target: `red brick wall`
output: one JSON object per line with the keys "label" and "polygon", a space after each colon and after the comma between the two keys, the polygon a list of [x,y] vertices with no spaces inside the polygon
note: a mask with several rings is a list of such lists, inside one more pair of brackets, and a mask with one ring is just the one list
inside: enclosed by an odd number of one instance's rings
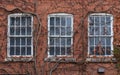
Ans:
{"label": "red brick wall", "polygon": [[[74,20],[74,35],[73,39],[74,39],[73,47],[72,47],[74,51],[73,52],[73,57],[71,58],[75,58],[77,62],[70,62],[72,63],[67,62],[63,62],[57,65],[57,66],[53,72],[52,71],[52,75],[100,75],[96,72],[99,67],[103,67],[105,68],[105,72],[104,75],[117,75],[117,70],[115,67],[115,63],[109,62],[110,63],[101,62],[93,63],[95,62],[89,63],[91,62],[86,62],[82,61],[83,55],[85,60],[86,56],[87,56],[87,35],[88,19],[88,15],[95,12],[98,13],[98,12],[103,13],[108,13],[113,15],[114,17],[114,23],[113,27],[114,33],[114,40],[113,44],[116,45],[120,45],[120,27],[119,23],[120,25],[119,19],[120,21],[120,2],[117,0],[1,0],[0,3],[0,74],[18,74],[43,75],[50,75],[50,73],[52,69],[56,64],[56,62],[52,63],[53,62],[45,62],[44,59],[47,58],[47,18],[49,14],[56,13],[68,13],[73,14]],[[5,61],[5,60],[7,57],[7,27],[8,27],[7,23],[8,21],[7,16],[12,13],[22,13],[20,12],[25,12],[37,14],[41,23],[41,33],[38,34],[38,33],[37,29],[39,25],[37,19],[35,15],[34,18],[34,47],[38,46],[37,47],[37,50],[35,48],[34,51],[37,51],[36,57],[36,66],[34,62],[35,58],[33,61],[28,61],[24,62],[20,61]],[[36,41],[38,41],[37,44],[36,46]],[[38,40],[35,39],[38,37]],[[84,36],[83,34],[84,32]]]}

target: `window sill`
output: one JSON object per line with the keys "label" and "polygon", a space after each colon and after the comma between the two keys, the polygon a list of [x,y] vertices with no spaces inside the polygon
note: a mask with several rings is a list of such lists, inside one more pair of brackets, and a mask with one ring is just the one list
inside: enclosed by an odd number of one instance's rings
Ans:
{"label": "window sill", "polygon": [[59,57],[48,57],[50,58],[45,58],[44,61],[49,62],[59,62],[57,61],[62,62],[68,62],[66,63],[70,62],[73,63],[71,62],[76,62],[76,59],[71,57],[65,57],[67,58],[63,57],[65,58]]}
{"label": "window sill", "polygon": [[101,63],[105,62],[104,63],[114,62],[118,62],[116,60],[116,58],[112,57],[87,57],[86,60],[86,62],[91,62],[98,63],[102,62]]}
{"label": "window sill", "polygon": [[4,60],[7,62],[7,61],[11,61],[18,62],[16,61],[27,62],[34,61],[33,58],[34,57],[8,57]]}

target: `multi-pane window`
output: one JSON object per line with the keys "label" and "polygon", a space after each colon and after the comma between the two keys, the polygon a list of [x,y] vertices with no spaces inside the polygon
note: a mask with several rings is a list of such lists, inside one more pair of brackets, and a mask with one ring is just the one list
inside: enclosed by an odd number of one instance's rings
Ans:
{"label": "multi-pane window", "polygon": [[73,16],[70,14],[51,14],[50,16],[49,14],[48,21],[48,32],[49,30],[48,37],[48,51],[49,49],[48,55],[51,56],[60,56],[67,55],[71,55],[71,48],[73,36],[72,33],[73,35],[72,31],[73,33]]}
{"label": "multi-pane window", "polygon": [[95,14],[91,14],[89,17],[88,33],[88,38],[89,36],[88,41],[88,45],[89,55],[104,55],[104,56],[108,55],[112,55],[113,46],[112,42],[113,38],[113,28],[112,30],[113,23],[112,25],[113,21],[113,16],[109,14],[101,13],[97,13]]}
{"label": "multi-pane window", "polygon": [[33,39],[32,41],[33,37],[32,34],[33,18],[30,14],[10,14],[8,17],[8,56],[31,56],[33,53]]}

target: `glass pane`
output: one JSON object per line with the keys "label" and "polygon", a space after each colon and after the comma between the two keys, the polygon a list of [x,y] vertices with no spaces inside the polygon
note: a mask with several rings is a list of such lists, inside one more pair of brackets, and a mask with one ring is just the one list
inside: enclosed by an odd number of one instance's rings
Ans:
{"label": "glass pane", "polygon": [[89,24],[90,26],[94,26],[94,17],[92,16],[90,17],[89,18]]}
{"label": "glass pane", "polygon": [[56,35],[60,35],[60,27],[56,27],[55,32],[56,30]]}
{"label": "glass pane", "polygon": [[69,47],[67,47],[67,55],[71,55],[71,48]]}
{"label": "glass pane", "polygon": [[96,16],[95,19],[95,26],[99,26],[99,16]]}
{"label": "glass pane", "polygon": [[104,45],[105,45],[105,38],[103,36],[101,39],[101,44]]}
{"label": "glass pane", "polygon": [[95,49],[94,51],[94,47],[90,47],[90,55],[92,55],[96,54]]}
{"label": "glass pane", "polygon": [[71,38],[67,38],[67,45],[71,45]]}
{"label": "glass pane", "polygon": [[10,35],[14,35],[14,27],[10,27]]}
{"label": "glass pane", "polygon": [[106,29],[106,35],[111,35],[111,29],[112,28],[108,27]]}
{"label": "glass pane", "polygon": [[16,55],[20,55],[20,47],[16,47]]}
{"label": "glass pane", "polygon": [[10,45],[14,45],[14,41],[15,42],[14,38],[10,38]]}
{"label": "glass pane", "polygon": [[65,47],[61,47],[61,55],[65,55]]}
{"label": "glass pane", "polygon": [[101,19],[101,25],[104,26],[105,24],[105,16],[102,16]]}
{"label": "glass pane", "polygon": [[99,27],[95,27],[95,35],[99,35],[100,31]]}
{"label": "glass pane", "polygon": [[68,34],[65,35],[71,35],[71,27],[67,27],[66,29],[66,33]]}
{"label": "glass pane", "polygon": [[54,45],[54,38],[50,38],[50,45]]}
{"label": "glass pane", "polygon": [[21,55],[26,55],[25,52],[25,47],[21,47]]}
{"label": "glass pane", "polygon": [[106,55],[111,55],[111,47],[106,47]]}
{"label": "glass pane", "polygon": [[31,17],[27,17],[27,25],[30,26],[31,24]]}
{"label": "glass pane", "polygon": [[27,35],[31,35],[31,27],[27,27]]}
{"label": "glass pane", "polygon": [[50,17],[50,26],[54,26],[54,17]]}
{"label": "glass pane", "polygon": [[59,46],[60,46],[60,38],[56,38],[56,45]]}
{"label": "glass pane", "polygon": [[64,26],[65,26],[65,17],[61,17],[61,25]]}
{"label": "glass pane", "polygon": [[60,47],[56,47],[56,55],[60,55]]}
{"label": "glass pane", "polygon": [[11,26],[15,25],[15,17],[10,17],[10,24]]}
{"label": "glass pane", "polygon": [[27,47],[27,55],[31,55],[31,47]]}
{"label": "glass pane", "polygon": [[19,26],[20,24],[20,17],[16,17],[16,25]]}
{"label": "glass pane", "polygon": [[10,55],[14,55],[14,47],[10,47]]}
{"label": "glass pane", "polygon": [[94,45],[94,38],[90,37],[89,39],[90,41],[89,42],[90,46],[93,45]]}
{"label": "glass pane", "polygon": [[71,18],[69,16],[67,19],[67,27],[71,27]]}
{"label": "glass pane", "polygon": [[26,18],[24,17],[20,18],[23,19],[21,21],[21,25],[24,26],[25,26],[26,22]]}
{"label": "glass pane", "polygon": [[60,24],[60,17],[56,17],[56,26],[59,26]]}
{"label": "glass pane", "polygon": [[20,38],[16,38],[16,45],[20,45]]}
{"label": "glass pane", "polygon": [[61,27],[61,35],[65,35],[65,28],[63,27]]}
{"label": "glass pane", "polygon": [[101,35],[105,35],[106,34],[106,30],[105,27],[101,27]]}
{"label": "glass pane", "polygon": [[16,35],[20,35],[20,27],[16,27]]}
{"label": "glass pane", "polygon": [[61,38],[61,45],[64,46],[65,46],[65,38]]}
{"label": "glass pane", "polygon": [[94,35],[94,27],[89,27],[89,33],[90,35]]}
{"label": "glass pane", "polygon": [[95,44],[97,47],[100,43],[100,42],[98,37],[95,37]]}
{"label": "glass pane", "polygon": [[101,51],[100,55],[105,55],[105,47],[102,47],[100,53]]}
{"label": "glass pane", "polygon": [[111,24],[111,20],[110,16],[106,16],[106,23],[109,27]]}
{"label": "glass pane", "polygon": [[54,27],[50,27],[50,35],[54,35]]}
{"label": "glass pane", "polygon": [[110,37],[106,37],[106,45],[111,45],[111,38]]}
{"label": "glass pane", "polygon": [[31,45],[31,38],[27,38],[27,45]]}
{"label": "glass pane", "polygon": [[26,29],[23,27],[21,27],[21,35],[25,35]]}
{"label": "glass pane", "polygon": [[54,47],[50,47],[50,55],[54,55]]}
{"label": "glass pane", "polygon": [[25,38],[21,38],[21,45],[25,45]]}

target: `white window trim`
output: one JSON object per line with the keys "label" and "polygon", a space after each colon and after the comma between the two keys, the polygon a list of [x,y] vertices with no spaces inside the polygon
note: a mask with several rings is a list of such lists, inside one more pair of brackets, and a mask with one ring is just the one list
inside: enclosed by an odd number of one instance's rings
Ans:
{"label": "white window trim", "polygon": [[[7,57],[33,57],[33,29],[31,31],[31,35],[30,36],[24,35],[22,36],[25,37],[31,37],[31,55],[10,55],[10,41],[9,37],[11,36],[9,30],[10,32],[10,17],[18,17],[16,16],[21,17],[22,15],[25,16],[30,16],[31,18],[31,28],[33,28],[33,17],[31,14],[21,13],[16,13],[14,14],[9,14],[8,17],[8,25],[7,29],[8,27],[7,36]],[[19,38],[19,35],[12,35],[16,37],[18,36]],[[20,37],[22,37],[21,34]]]}
{"label": "white window trim", "polygon": [[[114,36],[113,31],[113,15],[112,14],[104,13],[92,13],[94,14],[90,14],[88,17],[88,57],[95,57],[93,56],[100,57],[113,57],[113,34]],[[106,15],[111,16],[111,36],[110,34],[111,38],[111,55],[90,55],[89,44],[89,37],[92,35],[89,35],[90,30],[89,29],[89,21],[90,23],[89,17],[93,15],[98,15],[105,16],[103,15],[108,16]]]}
{"label": "white window trim", "polygon": [[[50,41],[49,40],[50,40],[49,37],[51,36],[50,33],[50,17],[63,16],[67,16],[71,17],[71,29],[72,27],[71,32],[72,30],[70,37],[71,37],[71,48],[73,44],[73,15],[72,14],[62,13],[55,13],[53,14],[49,14],[48,16],[48,48],[47,55],[48,53],[48,58],[51,57],[55,57],[55,55],[51,55],[49,53],[50,48],[49,50]],[[73,55],[73,49],[71,49],[71,55],[56,55],[58,57],[72,57]],[[67,36],[63,36],[66,37],[67,37]],[[54,36],[54,35],[53,34],[53,36]],[[55,36],[56,36],[56,35],[55,34]],[[69,36],[68,36],[68,37],[69,37]]]}

